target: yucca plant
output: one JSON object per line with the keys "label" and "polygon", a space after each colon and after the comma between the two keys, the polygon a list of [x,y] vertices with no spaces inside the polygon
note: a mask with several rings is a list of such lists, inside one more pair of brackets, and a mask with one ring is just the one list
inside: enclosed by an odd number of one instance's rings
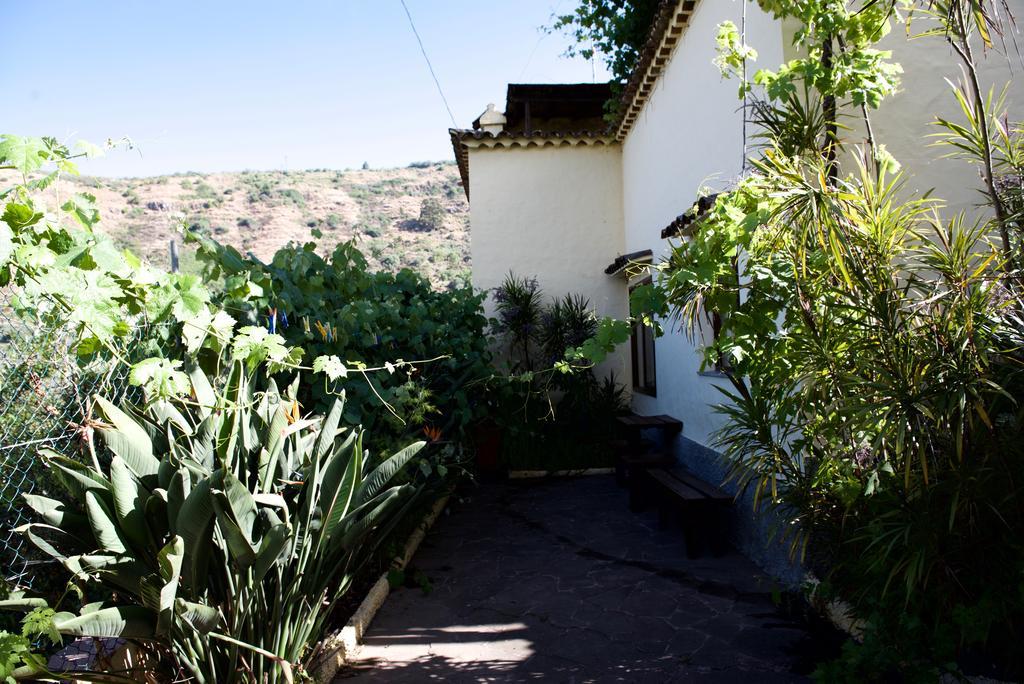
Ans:
{"label": "yucca plant", "polygon": [[555,299],[541,315],[538,337],[545,364],[552,365],[565,357],[567,348],[576,348],[597,333],[598,319],[588,299],[578,294],[568,293],[560,299]]}
{"label": "yucca plant", "polygon": [[502,284],[493,290],[493,295],[497,317],[492,324],[494,332],[506,340],[513,370],[533,371],[533,363],[531,353],[535,345],[542,312],[542,293],[535,278],[518,277],[510,271]]}
{"label": "yucca plant", "polygon": [[[265,391],[255,393],[252,378],[242,363],[234,363],[220,397],[199,368],[190,373],[196,399],[174,404],[160,401],[143,410],[127,403],[120,408],[96,396],[96,429],[110,456],[109,463],[86,465],[51,452],[43,453],[77,505],[30,494],[24,500],[43,520],[20,528],[36,545],[63,565],[87,592],[101,584],[110,598],[84,606],[78,614],[63,612],[54,615],[55,630],[66,635],[127,638],[155,644],[197,682],[288,681],[303,671],[335,603],[350,585],[354,575],[417,500],[422,486],[392,483],[424,445],[416,442],[372,467],[360,429],[339,426],[344,400],[338,397],[325,417],[301,417],[295,397],[299,380],[282,393],[271,379]],[[19,596],[2,603],[7,608],[33,608],[41,602]]]}

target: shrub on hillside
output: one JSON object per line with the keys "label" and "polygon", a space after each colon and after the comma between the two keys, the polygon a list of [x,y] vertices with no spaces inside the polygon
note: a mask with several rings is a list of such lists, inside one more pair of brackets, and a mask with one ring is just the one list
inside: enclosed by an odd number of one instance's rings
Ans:
{"label": "shrub on hillside", "polygon": [[277,195],[285,201],[295,205],[300,208],[305,207],[306,203],[304,196],[297,190],[290,188],[277,190]]}
{"label": "shrub on hillside", "polygon": [[439,200],[433,197],[428,197],[422,201],[418,220],[421,224],[427,226],[432,230],[437,230],[443,228],[447,214],[446,210]]}

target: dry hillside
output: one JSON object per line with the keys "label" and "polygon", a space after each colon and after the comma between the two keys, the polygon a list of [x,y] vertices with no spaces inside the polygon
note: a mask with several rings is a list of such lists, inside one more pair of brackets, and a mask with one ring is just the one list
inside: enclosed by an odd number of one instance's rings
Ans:
{"label": "dry hillside", "polygon": [[[128,179],[89,177],[67,178],[65,190],[94,193],[101,211],[100,229],[155,264],[169,265],[169,240],[178,237],[176,227],[182,216],[193,228],[268,262],[276,250],[290,241],[309,242],[313,228],[322,232],[318,250],[327,254],[339,242],[355,238],[373,268],[397,270],[405,266],[421,272],[439,288],[469,273],[468,207],[454,163],[418,163],[406,168],[379,170],[329,170],[188,174]],[[181,258],[182,270],[194,268],[194,257],[185,250]]]}

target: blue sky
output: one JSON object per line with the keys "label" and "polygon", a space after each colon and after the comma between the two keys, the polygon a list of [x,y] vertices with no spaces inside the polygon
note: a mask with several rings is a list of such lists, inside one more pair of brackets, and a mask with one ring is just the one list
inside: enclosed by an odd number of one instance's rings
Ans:
{"label": "blue sky", "polygon": [[[0,15],[6,28],[0,68],[0,89],[8,100],[0,117],[0,132],[100,141],[127,136],[136,141],[139,151],[121,151],[84,163],[83,172],[95,175],[141,176],[175,172],[356,167],[366,161],[376,167],[404,165],[412,161],[452,158],[446,129],[452,124],[428,71],[399,0],[157,1],[0,0]],[[492,101],[502,107],[507,82],[590,82],[596,75],[589,62],[561,57],[568,40],[561,34],[544,35],[538,28],[549,23],[553,11],[567,12],[576,0],[406,0],[460,128],[467,125]],[[608,79],[602,64],[596,64],[597,80]]]}

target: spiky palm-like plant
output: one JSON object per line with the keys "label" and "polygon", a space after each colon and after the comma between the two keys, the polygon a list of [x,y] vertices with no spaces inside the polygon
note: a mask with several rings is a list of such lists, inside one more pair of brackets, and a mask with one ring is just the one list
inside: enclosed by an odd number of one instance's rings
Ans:
{"label": "spiky palm-like plant", "polygon": [[[78,584],[106,587],[110,599],[84,606],[78,615],[62,611],[53,617],[56,630],[66,635],[127,638],[159,645],[197,682],[288,681],[305,666],[334,604],[351,584],[353,576],[417,499],[422,487],[392,482],[424,446],[416,442],[372,468],[360,429],[339,426],[344,400],[339,398],[325,417],[299,417],[295,385],[282,393],[271,380],[265,392],[253,392],[253,381],[241,363],[235,364],[219,399],[201,369],[190,374],[197,400],[173,404],[161,401],[144,410],[128,404],[119,408],[97,396],[95,405],[102,420],[97,431],[111,455],[108,465],[87,465],[47,452],[47,460],[59,473],[76,505],[30,494],[24,499],[43,521],[20,528],[37,546],[66,568]],[[31,608],[41,603],[18,595],[2,604],[8,608]]]}

